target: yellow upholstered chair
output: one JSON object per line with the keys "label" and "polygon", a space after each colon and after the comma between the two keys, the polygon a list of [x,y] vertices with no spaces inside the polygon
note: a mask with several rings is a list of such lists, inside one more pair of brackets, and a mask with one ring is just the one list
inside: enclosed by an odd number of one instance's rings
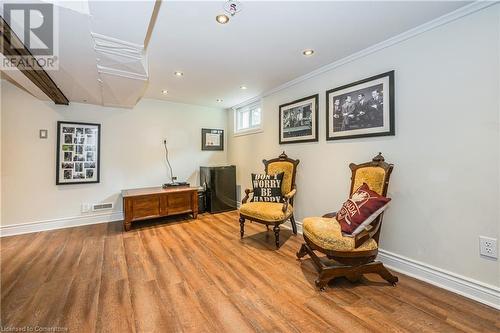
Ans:
{"label": "yellow upholstered chair", "polygon": [[[378,244],[383,216],[383,211],[365,230],[353,237],[344,236],[341,231],[341,227],[335,218],[336,213],[326,214],[322,217],[311,217],[303,219],[303,235],[305,242],[301,247],[297,255],[299,259],[308,254],[311,258],[319,274],[315,284],[323,291],[329,281],[337,277],[344,276],[352,282],[357,281],[364,273],[376,273],[393,285],[397,284],[398,278],[390,273],[381,262],[375,261],[378,251]],[[351,163],[349,166],[352,172],[350,194],[357,190],[363,183],[367,183],[370,189],[386,197],[391,173],[394,165],[386,163],[380,152],[372,161],[358,165]],[[330,262],[319,258],[314,251],[318,251],[326,255]]]}
{"label": "yellow upholstered chair", "polygon": [[279,248],[279,239],[280,225],[290,219],[294,235],[298,233],[293,213],[293,201],[296,190],[295,180],[297,167],[300,161],[291,159],[283,152],[278,158],[267,160],[263,160],[266,174],[272,175],[283,172],[284,174],[281,189],[284,203],[268,202],[248,202],[249,197],[253,190],[247,188],[240,209],[240,235],[242,239],[244,235],[244,228],[245,220],[254,221],[265,225],[268,230],[270,225],[273,225],[273,230],[275,234],[275,239],[276,247]]}

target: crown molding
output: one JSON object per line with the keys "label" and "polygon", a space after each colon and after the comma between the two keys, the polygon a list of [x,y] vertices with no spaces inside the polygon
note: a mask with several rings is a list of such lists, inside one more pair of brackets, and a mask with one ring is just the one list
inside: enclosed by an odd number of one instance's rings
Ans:
{"label": "crown molding", "polygon": [[376,52],[397,44],[444,25],[499,3],[500,1],[476,1],[470,4],[416,27],[376,44],[343,58],[312,71],[267,91],[261,94],[234,106],[228,109],[233,109],[252,102],[252,101],[272,95],[307,80],[333,70],[339,67]]}
{"label": "crown molding", "polygon": [[109,48],[120,48],[125,49],[131,52],[135,52],[141,54],[144,49],[144,45],[130,42],[97,33],[91,31],[91,35],[95,42],[96,46],[100,47]]}
{"label": "crown molding", "polygon": [[143,74],[134,72],[121,70],[109,67],[98,65],[97,66],[97,72],[100,74],[105,74],[120,77],[137,80],[147,81],[149,77],[147,73]]}

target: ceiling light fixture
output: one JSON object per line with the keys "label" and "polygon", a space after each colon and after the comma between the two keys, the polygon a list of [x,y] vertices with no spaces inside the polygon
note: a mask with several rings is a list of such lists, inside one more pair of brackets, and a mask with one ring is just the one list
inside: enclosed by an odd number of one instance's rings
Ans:
{"label": "ceiling light fixture", "polygon": [[174,75],[180,77],[184,75],[184,73],[180,71],[176,71],[175,70]]}
{"label": "ceiling light fixture", "polygon": [[219,102],[223,102],[223,99],[218,99],[215,101]]}
{"label": "ceiling light fixture", "polygon": [[216,21],[221,24],[225,24],[229,22],[229,17],[226,15],[224,14],[220,14],[222,15],[217,15],[216,17]]}
{"label": "ceiling light fixture", "polygon": [[313,55],[315,51],[312,49],[307,49],[305,50],[301,53],[305,56],[311,56]]}
{"label": "ceiling light fixture", "polygon": [[244,85],[241,85],[240,88],[241,90],[245,90],[248,88]]}
{"label": "ceiling light fixture", "polygon": [[162,94],[166,95],[167,93],[168,95],[168,91],[166,90],[162,90]]}
{"label": "ceiling light fixture", "polygon": [[[242,5],[240,2],[232,0],[227,0],[223,7],[224,11],[232,17],[233,17],[242,10]],[[216,21],[221,24],[225,24],[229,22],[229,16],[228,16],[224,14],[220,14],[216,16]]]}

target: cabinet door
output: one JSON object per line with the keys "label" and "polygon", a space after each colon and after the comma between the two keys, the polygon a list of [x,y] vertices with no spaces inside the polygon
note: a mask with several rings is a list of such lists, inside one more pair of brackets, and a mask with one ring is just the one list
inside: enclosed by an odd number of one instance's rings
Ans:
{"label": "cabinet door", "polygon": [[160,215],[162,216],[166,216],[170,214],[168,207],[168,194],[161,194],[160,197]]}
{"label": "cabinet door", "polygon": [[191,212],[192,208],[190,207],[192,206],[191,202],[192,194],[190,191],[185,191],[187,192],[169,193],[167,198],[168,204],[168,215],[186,213]]}
{"label": "cabinet door", "polygon": [[134,220],[143,219],[160,216],[160,200],[159,195],[149,195],[151,196],[138,197],[133,199],[132,207],[133,217]]}

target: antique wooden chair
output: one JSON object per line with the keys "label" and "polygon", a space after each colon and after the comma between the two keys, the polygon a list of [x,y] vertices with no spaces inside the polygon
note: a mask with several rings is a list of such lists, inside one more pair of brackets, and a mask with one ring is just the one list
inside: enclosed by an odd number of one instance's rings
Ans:
{"label": "antique wooden chair", "polygon": [[[303,235],[305,242],[297,253],[299,259],[308,254],[311,258],[319,274],[315,284],[320,290],[324,290],[329,281],[337,277],[345,276],[349,281],[354,282],[360,279],[364,273],[376,273],[393,285],[397,284],[398,278],[390,273],[381,262],[375,261],[378,251],[378,244],[383,216],[383,212],[364,230],[354,237],[343,236],[339,224],[335,218],[336,212],[327,214],[322,217],[311,217],[303,220]],[[394,165],[386,163],[380,152],[371,162],[356,165],[352,163],[349,166],[352,172],[350,194],[356,191],[363,183],[367,183],[371,189],[381,195],[386,196],[391,173]],[[315,250],[325,254],[329,260],[322,260],[315,254]]]}
{"label": "antique wooden chair", "polygon": [[293,201],[296,190],[296,186],[295,182],[297,166],[300,161],[291,159],[283,152],[278,158],[267,160],[263,160],[266,174],[271,174],[284,173],[281,189],[284,203],[268,202],[248,202],[249,196],[253,191],[252,189],[246,189],[240,210],[240,235],[242,239],[244,235],[244,228],[245,220],[254,221],[266,225],[267,230],[269,230],[269,226],[273,224],[273,229],[275,236],[276,247],[279,248],[279,239],[280,225],[290,219],[294,235],[298,234],[293,212]]}

